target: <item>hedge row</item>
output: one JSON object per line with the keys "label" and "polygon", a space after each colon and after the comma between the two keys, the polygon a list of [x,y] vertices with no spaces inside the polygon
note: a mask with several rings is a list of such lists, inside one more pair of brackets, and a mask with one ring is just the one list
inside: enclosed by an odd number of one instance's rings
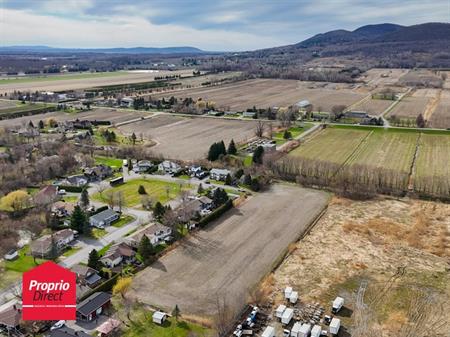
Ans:
{"label": "hedge row", "polygon": [[85,187],[86,188],[88,187],[86,186],[81,186],[63,185],[59,185],[59,190],[63,189],[64,190],[67,192],[77,193],[81,193]]}
{"label": "hedge row", "polygon": [[219,207],[211,213],[202,218],[198,223],[199,227],[204,227],[209,223],[219,218],[220,216],[233,207],[233,203],[231,199],[230,198],[227,202]]}
{"label": "hedge row", "polygon": [[93,212],[92,211],[92,215],[94,215],[106,210],[109,208],[106,204],[105,206],[102,206],[98,208]]}

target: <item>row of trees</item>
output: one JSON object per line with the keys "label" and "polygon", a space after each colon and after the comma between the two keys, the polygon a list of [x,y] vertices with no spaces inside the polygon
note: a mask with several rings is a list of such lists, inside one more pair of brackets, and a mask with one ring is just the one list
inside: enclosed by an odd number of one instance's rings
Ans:
{"label": "row of trees", "polygon": [[229,144],[228,148],[227,150],[223,141],[217,142],[212,144],[208,152],[207,159],[210,161],[215,161],[223,156],[228,155],[226,154],[232,155],[236,155],[237,153],[237,149],[233,139],[232,139]]}

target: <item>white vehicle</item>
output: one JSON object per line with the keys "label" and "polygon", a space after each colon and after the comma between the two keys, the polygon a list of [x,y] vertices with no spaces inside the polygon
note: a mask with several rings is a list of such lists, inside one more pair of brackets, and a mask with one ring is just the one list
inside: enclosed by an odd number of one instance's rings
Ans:
{"label": "white vehicle", "polygon": [[281,306],[280,304],[276,310],[275,315],[275,316],[281,319],[285,310],[286,310],[286,306],[281,304]]}
{"label": "white vehicle", "polygon": [[233,334],[233,335],[237,337],[241,337],[243,333],[243,331],[239,329],[238,329],[234,331]]}
{"label": "white vehicle", "polygon": [[264,337],[274,337],[275,335],[275,328],[271,326],[267,326],[265,330],[264,331],[261,336]]}
{"label": "white vehicle", "polygon": [[311,331],[311,337],[320,337],[322,330],[320,325],[314,325],[314,326]]}
{"label": "white vehicle", "polygon": [[284,312],[281,318],[281,323],[285,325],[288,325],[293,317],[294,313],[294,310],[291,308],[287,308]]}
{"label": "white vehicle", "polygon": [[293,326],[291,330],[291,337],[297,337],[299,336],[299,332],[301,328],[302,324],[301,322],[296,322]]}
{"label": "white vehicle", "polygon": [[51,331],[62,328],[64,325],[65,327],[65,320],[61,320],[57,322],[50,328],[50,332]]}
{"label": "white vehicle", "polygon": [[344,303],[344,299],[341,297],[336,297],[332,304],[332,312],[335,314],[343,307]]}
{"label": "white vehicle", "polygon": [[298,292],[296,291],[292,291],[289,298],[290,303],[295,304],[297,302],[298,298]]}
{"label": "white vehicle", "polygon": [[284,291],[285,299],[289,299],[293,290],[292,287],[286,287]]}
{"label": "white vehicle", "polygon": [[125,158],[123,161],[123,165],[124,167],[128,167],[128,162]]}
{"label": "white vehicle", "polygon": [[65,195],[66,194],[66,190],[62,189],[59,189],[57,193],[59,194],[57,195]]}
{"label": "white vehicle", "polygon": [[339,331],[340,325],[340,319],[336,318],[333,318],[331,321],[329,328],[329,332],[333,335],[337,335]]}
{"label": "white vehicle", "polygon": [[284,329],[283,332],[283,337],[289,337],[290,335],[290,331],[288,329]]}
{"label": "white vehicle", "polygon": [[311,324],[305,323],[303,323],[299,331],[298,337],[308,337],[311,331]]}

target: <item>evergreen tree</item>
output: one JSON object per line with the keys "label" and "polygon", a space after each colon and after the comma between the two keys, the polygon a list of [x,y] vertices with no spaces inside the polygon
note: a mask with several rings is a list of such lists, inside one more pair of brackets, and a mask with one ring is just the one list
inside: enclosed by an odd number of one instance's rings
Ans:
{"label": "evergreen tree", "polygon": [[225,184],[228,185],[232,185],[232,178],[230,174],[227,174],[225,181]]}
{"label": "evergreen tree", "polygon": [[235,173],[234,176],[236,179],[240,179],[243,175],[244,174],[244,170],[241,168],[242,169],[238,169]]}
{"label": "evergreen tree", "polygon": [[156,220],[161,221],[165,213],[166,209],[159,201],[157,202],[156,203],[154,207],[153,214],[153,215]]}
{"label": "evergreen tree", "polygon": [[260,184],[258,178],[254,177],[256,178],[251,179],[251,181],[250,188],[254,191],[259,191],[260,189]]}
{"label": "evergreen tree", "polygon": [[30,119],[29,126],[30,128],[34,128],[34,125],[32,121]]}
{"label": "evergreen tree", "polygon": [[42,129],[44,128],[44,122],[41,120],[40,119],[38,126],[39,124],[39,128]]}
{"label": "evergreen tree", "polygon": [[202,194],[204,191],[203,185],[200,183],[198,187],[197,193],[200,194]]}
{"label": "evergreen tree", "polygon": [[131,138],[133,145],[137,144],[136,143],[137,138],[135,133],[133,131]]}
{"label": "evergreen tree", "polygon": [[223,204],[229,199],[228,195],[225,190],[221,188],[216,188],[212,196],[212,199],[215,205],[218,206],[222,205]]}
{"label": "evergreen tree", "polygon": [[51,242],[50,251],[49,255],[50,259],[55,260],[58,256],[58,249],[56,241],[53,234],[51,236]]}
{"label": "evergreen tree", "polygon": [[262,164],[263,161],[264,149],[262,146],[258,146],[254,152],[253,155],[253,163],[258,164]]}
{"label": "evergreen tree", "polygon": [[175,317],[175,318],[178,323],[178,317],[179,319],[180,313],[181,313],[179,308],[178,305],[175,305],[175,306],[172,312],[172,316]]}
{"label": "evergreen tree", "polygon": [[219,156],[221,155],[225,155],[227,154],[225,145],[223,139],[222,141],[218,143],[218,148]]}
{"label": "evergreen tree", "polygon": [[147,264],[149,263],[152,256],[154,252],[153,247],[147,235],[143,235],[138,247],[138,252],[141,257],[142,257],[144,263]]}
{"label": "evergreen tree", "polygon": [[416,119],[416,124],[418,128],[424,128],[426,123],[424,118],[422,114],[419,114]]}
{"label": "evergreen tree", "polygon": [[147,194],[147,193],[144,186],[143,185],[139,185],[138,189],[138,193],[141,195]]}
{"label": "evergreen tree", "polygon": [[88,261],[88,267],[90,267],[98,271],[102,268],[102,264],[100,260],[100,257],[97,251],[98,250],[93,249],[89,254]]}
{"label": "evergreen tree", "polygon": [[286,130],[285,129],[283,136],[283,138],[287,140],[287,139],[291,139],[292,137],[292,135],[290,131]]}
{"label": "evergreen tree", "polygon": [[244,177],[244,179],[243,183],[248,186],[252,185],[251,184],[252,178],[250,174],[246,174]]}
{"label": "evergreen tree", "polygon": [[232,155],[236,155],[237,153],[237,149],[233,139],[232,139],[229,144],[227,152],[228,152],[228,154]]}
{"label": "evergreen tree", "polygon": [[78,231],[79,233],[83,233],[85,226],[87,222],[86,216],[85,214],[79,205],[76,205],[73,212],[71,216],[70,225],[70,227],[74,230]]}
{"label": "evergreen tree", "polygon": [[89,206],[90,203],[89,198],[88,192],[86,188],[84,188],[81,193],[80,202],[82,207],[85,209]]}

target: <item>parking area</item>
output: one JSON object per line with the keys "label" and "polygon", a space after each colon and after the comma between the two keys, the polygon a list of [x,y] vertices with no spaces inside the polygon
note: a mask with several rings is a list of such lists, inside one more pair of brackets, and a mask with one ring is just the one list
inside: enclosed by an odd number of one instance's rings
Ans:
{"label": "parking area", "polygon": [[134,279],[130,295],[144,303],[170,311],[177,304],[184,313],[212,316],[216,313],[218,300],[225,299],[228,305],[235,310],[242,308],[249,292],[273,267],[286,250],[289,244],[296,240],[327,205],[328,195],[323,192],[300,188],[293,185],[276,184],[271,187],[269,191],[255,195],[237,208],[231,210],[223,217],[205,229],[197,232],[151,266],[138,274]]}

